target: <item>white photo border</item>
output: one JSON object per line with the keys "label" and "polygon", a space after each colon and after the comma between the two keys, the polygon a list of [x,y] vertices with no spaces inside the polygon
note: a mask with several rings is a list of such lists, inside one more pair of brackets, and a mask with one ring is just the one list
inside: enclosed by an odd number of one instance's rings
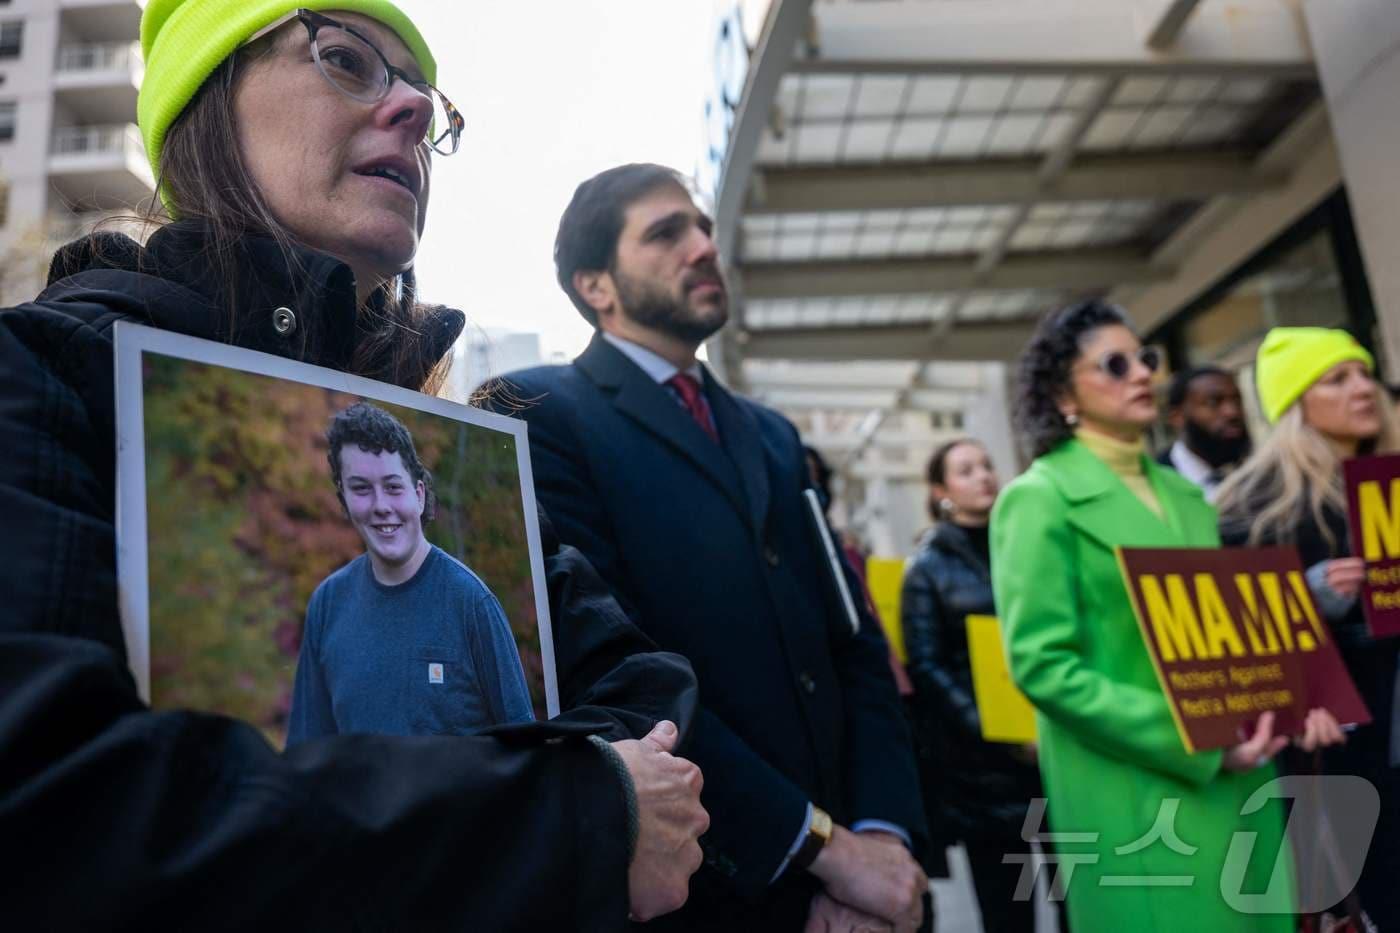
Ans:
{"label": "white photo border", "polygon": [[144,414],[143,355],[149,353],[281,379],[397,405],[511,435],[515,445],[540,642],[547,715],[552,719],[559,714],[559,696],[549,604],[526,422],[377,381],[270,354],[127,322],[117,322],[114,329],[117,430],[117,491],[116,520],[119,611],[130,666],[142,699],[150,704],[149,589]]}

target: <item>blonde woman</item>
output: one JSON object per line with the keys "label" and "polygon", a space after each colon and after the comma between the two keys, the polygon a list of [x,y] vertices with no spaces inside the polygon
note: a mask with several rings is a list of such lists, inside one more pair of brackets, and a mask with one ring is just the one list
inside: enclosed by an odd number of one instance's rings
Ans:
{"label": "blonde woman", "polygon": [[[1381,797],[1381,815],[1358,887],[1361,902],[1381,930],[1400,928],[1400,841],[1400,783],[1392,766],[1391,731],[1395,693],[1397,639],[1373,640],[1368,634],[1358,597],[1364,574],[1363,560],[1350,555],[1341,461],[1353,456],[1400,451],[1400,436],[1394,412],[1374,374],[1373,357],[1346,332],[1319,328],[1276,328],[1268,334],[1258,354],[1256,373],[1261,405],[1275,429],[1244,465],[1222,485],[1218,498],[1222,539],[1229,546],[1297,546],[1320,608],[1329,621],[1346,665],[1374,719],[1351,733],[1345,745],[1329,749],[1322,758],[1325,771],[1363,776],[1375,785]],[[1289,755],[1283,761],[1284,769],[1312,768],[1308,761]]]}

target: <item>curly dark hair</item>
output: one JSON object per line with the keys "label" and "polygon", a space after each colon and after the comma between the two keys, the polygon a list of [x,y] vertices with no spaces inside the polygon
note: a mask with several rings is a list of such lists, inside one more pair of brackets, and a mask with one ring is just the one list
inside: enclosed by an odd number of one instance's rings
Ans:
{"label": "curly dark hair", "polygon": [[399,454],[415,483],[422,482],[425,488],[425,502],[422,522],[427,525],[435,516],[437,502],[431,473],[419,459],[410,433],[400,421],[384,410],[366,402],[359,402],[333,416],[326,435],[328,443],[327,457],[336,494],[343,507],[345,502],[341,488],[342,480],[340,456],[343,447],[352,443],[368,453],[377,455],[383,452]]}
{"label": "curly dark hair", "polygon": [[1032,457],[1041,457],[1072,437],[1074,431],[1062,414],[1057,403],[1070,384],[1071,369],[1080,356],[1082,344],[1088,335],[1105,326],[1116,325],[1131,327],[1125,314],[1118,307],[1098,299],[1088,299],[1049,313],[1040,322],[1018,361],[1014,408],[1014,417],[1022,442]]}

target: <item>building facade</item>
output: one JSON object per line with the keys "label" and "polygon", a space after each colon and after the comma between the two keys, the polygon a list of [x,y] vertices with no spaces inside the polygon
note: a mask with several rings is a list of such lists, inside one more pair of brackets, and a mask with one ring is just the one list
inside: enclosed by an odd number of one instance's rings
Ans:
{"label": "building facade", "polygon": [[154,192],[154,182],[136,125],[136,101],[142,73],[138,36],[143,3],[132,0],[11,0],[0,4],[0,186],[4,191],[0,209],[0,298],[6,305],[33,295],[41,285],[51,248],[88,230],[96,219],[112,213],[138,211]]}

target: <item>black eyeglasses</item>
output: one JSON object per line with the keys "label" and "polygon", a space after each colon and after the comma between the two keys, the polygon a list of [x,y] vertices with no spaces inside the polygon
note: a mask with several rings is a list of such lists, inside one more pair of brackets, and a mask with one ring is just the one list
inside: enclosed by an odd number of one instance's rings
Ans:
{"label": "black eyeglasses", "polygon": [[457,152],[465,122],[461,114],[442,93],[430,84],[391,64],[377,46],[350,26],[310,10],[299,9],[263,28],[248,39],[250,43],[274,31],[294,19],[298,20],[306,27],[313,58],[321,74],[330,85],[349,98],[366,103],[376,103],[386,97],[395,79],[399,79],[429,99],[433,106],[433,116],[422,141],[443,156]]}
{"label": "black eyeglasses", "polygon": [[1162,350],[1158,347],[1150,345],[1141,347],[1133,354],[1120,350],[1112,350],[1105,353],[1096,360],[1094,365],[1111,378],[1118,381],[1125,380],[1130,375],[1134,359],[1141,363],[1150,373],[1156,373],[1162,362]]}

